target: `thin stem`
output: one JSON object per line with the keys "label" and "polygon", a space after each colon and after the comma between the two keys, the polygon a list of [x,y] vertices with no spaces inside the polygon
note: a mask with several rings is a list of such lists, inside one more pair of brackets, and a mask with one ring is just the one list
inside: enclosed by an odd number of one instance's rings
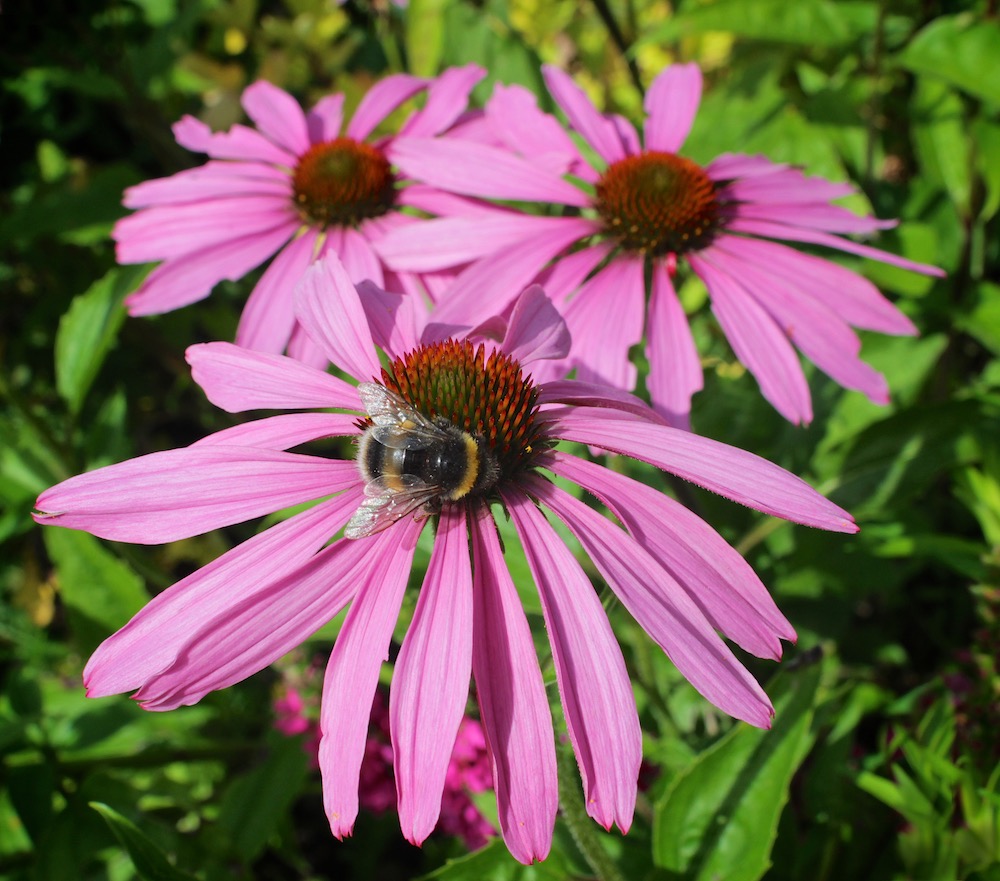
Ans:
{"label": "thin stem", "polygon": [[613,41],[620,52],[628,68],[632,81],[640,95],[644,95],[645,91],[637,64],[629,51],[629,44],[614,17],[606,0],[593,0],[593,4],[598,14],[608,31]]}
{"label": "thin stem", "polygon": [[587,815],[580,789],[580,781],[571,749],[561,746],[557,751],[559,798],[563,819],[577,846],[597,878],[601,881],[626,881],[602,846],[593,820]]}

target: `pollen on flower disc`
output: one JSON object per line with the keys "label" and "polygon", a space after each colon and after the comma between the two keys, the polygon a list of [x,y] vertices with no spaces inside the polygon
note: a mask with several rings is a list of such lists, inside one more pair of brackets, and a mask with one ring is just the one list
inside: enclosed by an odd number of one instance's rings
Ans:
{"label": "pollen on flower disc", "polygon": [[388,160],[378,149],[348,137],[314,145],[300,157],[293,174],[293,190],[296,207],[306,222],[323,227],[332,225],[355,226],[364,220],[384,215],[393,204],[395,192],[393,178]]}
{"label": "pollen on flower disc", "polygon": [[471,434],[493,451],[499,465],[501,480],[508,479],[530,466],[535,456],[545,448],[543,433],[537,419],[537,391],[530,377],[524,375],[518,361],[497,350],[486,356],[484,345],[475,346],[467,340],[448,340],[421,346],[395,361],[382,371],[383,385],[398,394],[418,411],[431,419],[442,417]]}
{"label": "pollen on flower disc", "polygon": [[669,152],[650,151],[612,163],[596,185],[595,206],[604,223],[606,232],[627,250],[657,256],[694,250],[707,245],[718,227],[720,211],[714,184],[703,169],[693,161]]}

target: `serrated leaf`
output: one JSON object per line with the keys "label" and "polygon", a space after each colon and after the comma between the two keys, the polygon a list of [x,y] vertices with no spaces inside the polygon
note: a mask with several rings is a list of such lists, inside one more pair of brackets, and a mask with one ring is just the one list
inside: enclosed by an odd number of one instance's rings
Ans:
{"label": "serrated leaf", "polygon": [[681,874],[686,880],[724,878],[728,881],[755,881],[771,866],[770,853],[793,774],[806,755],[814,739],[811,727],[821,668],[814,666],[794,676],[783,676],[775,689],[775,725],[769,732],[741,724],[699,756],[693,765],[679,774],[658,804],[654,821],[653,858],[658,866]]}
{"label": "serrated leaf", "polygon": [[60,320],[55,342],[55,364],[57,389],[73,413],[79,412],[86,395],[108,353],[114,344],[125,317],[123,298],[138,286],[148,269],[143,267],[115,267],[72,301],[69,309]]}
{"label": "serrated leaf", "polygon": [[46,548],[58,571],[58,589],[69,614],[76,635],[86,648],[92,648],[110,633],[124,625],[149,599],[142,580],[128,565],[104,548],[98,540],[83,531],[47,527],[43,532]]}
{"label": "serrated leaf", "polygon": [[265,762],[231,783],[222,800],[219,817],[219,826],[228,832],[234,851],[249,864],[267,845],[270,838],[284,818],[286,812],[298,794],[308,770],[308,757],[297,739],[276,736]]}
{"label": "serrated leaf", "polygon": [[1000,45],[1000,23],[988,20],[974,20],[970,15],[940,16],[923,28],[897,57],[897,61],[904,67],[913,72],[941,78],[974,96],[990,102],[1000,104],[1000,67],[997,63],[997,52]]}
{"label": "serrated leaf", "polygon": [[195,877],[178,869],[170,863],[164,852],[134,824],[129,820],[107,805],[99,802],[89,802],[90,806],[102,816],[115,836],[128,853],[140,878],[144,881],[196,881]]}

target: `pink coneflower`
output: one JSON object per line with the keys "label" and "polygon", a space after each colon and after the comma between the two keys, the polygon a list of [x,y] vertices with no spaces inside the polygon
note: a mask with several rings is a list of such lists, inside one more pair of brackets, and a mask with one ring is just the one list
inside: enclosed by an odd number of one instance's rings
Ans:
{"label": "pink coneflower", "polygon": [[512,202],[554,204],[565,209],[560,216],[535,216],[499,206],[489,218],[460,207],[443,218],[392,232],[376,246],[389,265],[411,271],[428,271],[471,262],[442,301],[441,321],[476,310],[501,311],[524,285],[539,280],[565,315],[573,340],[573,362],[579,378],[632,390],[638,377],[628,351],[645,337],[650,370],[647,385],[655,407],[675,425],[687,426],[691,396],[702,387],[702,370],[689,327],[671,281],[678,262],[684,262],[706,283],[715,315],[737,356],[757,379],[766,398],[791,422],[811,421],[810,393],[793,345],[839,383],[884,404],[889,398],[884,378],[859,358],[860,342],[851,326],[895,334],[915,334],[915,327],[864,278],[840,266],[773,240],[821,245],[928,274],[940,272],[845,238],[840,234],[866,234],[894,224],[854,214],[830,201],[855,192],[851,186],[805,176],[800,170],[757,156],[726,154],[703,167],[677,153],[691,128],[701,96],[702,76],[695,64],[669,66],[655,79],[647,95],[644,145],[626,119],[601,115],[565,73],[548,66],[543,72],[552,96],[598,158],[592,166],[523,88],[498,86],[484,113],[500,146],[451,138],[442,143],[416,138],[399,139],[388,151],[393,161],[412,177],[459,194]]}
{"label": "pink coneflower", "polygon": [[[237,332],[236,343],[255,350],[290,353],[317,364],[321,359],[307,336],[296,329],[291,291],[311,262],[326,253],[336,253],[355,282],[370,279],[384,288],[387,272],[371,245],[389,229],[416,221],[401,211],[404,206],[441,210],[428,187],[400,187],[384,151],[392,138],[372,136],[377,126],[402,103],[426,90],[426,105],[409,117],[400,132],[429,138],[448,128],[464,111],[470,91],[485,73],[475,65],[450,69],[434,80],[399,74],[391,76],[372,86],[345,127],[342,94],[329,95],[306,113],[288,93],[265,81],[256,82],[244,91],[241,104],[257,128],[235,125],[227,132],[213,134],[205,124],[187,115],[173,127],[178,143],[190,150],[207,154],[213,159],[203,166],[129,188],[123,203],[139,211],[119,221],[114,230],[119,263],[162,262],[126,301],[131,315],[148,315],[169,311],[206,297],[220,280],[237,280],[273,256],[248,299]],[[404,272],[398,277],[389,274],[393,289],[411,289],[414,279]]]}
{"label": "pink coneflower", "polygon": [[[362,382],[360,387],[287,357],[212,342],[188,348],[194,377],[214,403],[230,412],[272,408],[347,410],[280,415],[222,430],[186,448],[154,453],[70,479],[39,496],[39,522],[86,530],[110,540],[147,543],[172,541],[317,499],[318,504],[264,531],[159,595],[97,650],[83,673],[89,696],[129,692],[148,710],[174,709],[241,680],[290,651],[350,603],[327,668],[322,701],[320,759],[328,817],[335,836],[350,834],[358,809],[358,782],[370,706],[410,573],[417,537],[434,520],[433,551],[391,682],[390,713],[400,823],[408,840],[421,843],[437,822],[448,765],[473,678],[492,763],[502,833],[514,857],[525,862],[545,857],[550,845],[557,798],[553,728],[532,638],[498,538],[495,516],[512,519],[539,591],[570,740],[578,758],[589,814],[604,827],[631,825],[641,753],[639,721],[623,656],[590,579],[542,511],[562,519],[629,612],[704,696],[728,714],[767,727],[773,711],[767,697],[716,631],[755,655],[776,659],[794,632],[748,564],[709,526],[667,495],[556,447],[563,439],[633,456],[760,511],[824,529],[853,533],[851,516],[783,469],[747,452],[667,426],[630,394],[573,381],[533,382],[531,365],[566,356],[566,326],[538,287],[524,291],[508,317],[446,337],[417,312],[417,297],[387,295],[370,285],[362,298],[341,266],[328,257],[307,272],[296,298],[296,317],[333,364]],[[358,461],[286,452],[310,440],[360,437]],[[606,503],[621,526],[546,478],[545,472],[564,478]],[[458,448],[411,443],[416,428],[459,436]],[[354,539],[328,540],[344,528]],[[375,403],[367,420],[361,400]]]}

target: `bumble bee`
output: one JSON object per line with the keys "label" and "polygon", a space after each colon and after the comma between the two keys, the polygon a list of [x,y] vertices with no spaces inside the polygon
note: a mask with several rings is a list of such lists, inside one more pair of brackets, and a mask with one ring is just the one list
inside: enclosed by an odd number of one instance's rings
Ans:
{"label": "bumble bee", "polygon": [[456,501],[469,495],[486,493],[495,486],[499,477],[499,465],[495,455],[485,442],[442,417],[427,418],[392,391],[377,383],[361,383],[357,389],[372,423],[359,438],[357,460],[365,485],[366,498],[345,527],[345,537],[355,539],[377,533],[409,513],[421,509],[425,515],[436,513],[444,501]]}

